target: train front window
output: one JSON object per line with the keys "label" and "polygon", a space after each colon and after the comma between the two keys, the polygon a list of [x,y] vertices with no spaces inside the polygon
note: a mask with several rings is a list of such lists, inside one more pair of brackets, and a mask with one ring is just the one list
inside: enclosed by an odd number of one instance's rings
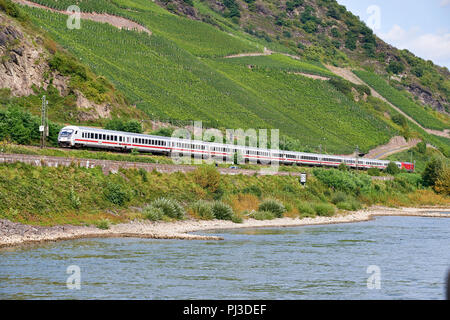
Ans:
{"label": "train front window", "polygon": [[61,131],[59,136],[62,137],[70,137],[74,131],[75,130],[70,129],[66,129],[62,131]]}

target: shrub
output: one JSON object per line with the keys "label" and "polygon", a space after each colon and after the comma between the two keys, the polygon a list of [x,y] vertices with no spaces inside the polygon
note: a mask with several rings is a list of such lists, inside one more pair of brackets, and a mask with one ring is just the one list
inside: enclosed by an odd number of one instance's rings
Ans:
{"label": "shrub", "polygon": [[392,116],[392,121],[398,125],[399,125],[403,127],[407,126],[407,120],[404,116],[400,114],[395,114],[397,115]]}
{"label": "shrub", "polygon": [[130,200],[130,196],[127,191],[123,188],[123,186],[117,183],[110,182],[106,185],[105,189],[104,194],[107,200],[116,205],[122,206],[123,205],[128,201]]}
{"label": "shrub", "polygon": [[203,200],[199,200],[191,206],[191,210],[198,216],[203,219],[207,220],[211,220],[214,219],[214,214],[212,208],[212,204],[209,202]]}
{"label": "shrub", "polygon": [[422,174],[422,178],[425,186],[434,186],[444,168],[444,165],[442,159],[438,157],[433,157],[426,165],[426,166]]}
{"label": "shrub", "polygon": [[140,123],[136,120],[125,120],[117,118],[113,118],[106,123],[105,128],[105,129],[110,130],[129,132],[138,133],[142,133],[142,127]]}
{"label": "shrub", "polygon": [[151,205],[147,205],[143,210],[143,214],[146,219],[153,221],[157,221],[162,219],[164,215],[164,213],[162,209],[158,207],[155,207]]}
{"label": "shrub", "polygon": [[233,212],[232,208],[228,205],[220,201],[214,201],[212,204],[212,211],[215,218],[221,220],[232,220],[233,218]]}
{"label": "shrub", "polygon": [[81,201],[79,197],[75,192],[73,187],[71,187],[69,197],[71,204],[74,209],[79,209],[81,205]]}
{"label": "shrub", "polygon": [[108,219],[104,219],[100,220],[100,221],[96,223],[96,226],[97,228],[105,230],[110,228],[110,223]]}
{"label": "shrub", "polygon": [[255,211],[249,216],[252,217],[253,219],[260,220],[272,220],[276,218],[275,214],[273,212],[269,211],[264,211],[258,210],[260,211]]}
{"label": "shrub", "polygon": [[283,217],[284,212],[286,212],[286,208],[285,207],[282,203],[278,201],[273,199],[269,199],[260,204],[259,209],[259,211],[265,211],[272,212],[275,216],[279,218]]}
{"label": "shrub", "polygon": [[248,187],[245,187],[242,191],[242,193],[247,194],[252,194],[258,197],[259,198],[261,197],[262,193],[261,189],[256,185],[252,185]]}
{"label": "shrub", "polygon": [[333,205],[326,203],[317,203],[313,205],[314,207],[314,209],[317,215],[322,216],[332,216],[335,212],[335,208]]}
{"label": "shrub", "polygon": [[336,205],[338,209],[350,211],[356,211],[360,209],[361,208],[361,204],[356,200],[352,199],[351,200],[337,203]]}
{"label": "shrub", "polygon": [[400,173],[400,169],[398,167],[396,163],[391,161],[388,165],[386,169],[386,171],[388,174],[395,175],[399,173]]}
{"label": "shrub", "polygon": [[347,201],[347,194],[346,194],[343,192],[338,192],[334,194],[332,199],[332,203],[336,204],[340,202],[344,202]]}
{"label": "shrub", "polygon": [[298,211],[302,214],[310,215],[314,215],[315,213],[315,211],[311,204],[307,202],[301,202],[297,207]]}
{"label": "shrub", "polygon": [[422,141],[417,144],[415,149],[416,149],[418,153],[425,154],[426,154],[427,148],[426,143]]}
{"label": "shrub", "polygon": [[374,176],[380,176],[380,170],[377,168],[369,168],[367,172],[369,174],[367,175]]}
{"label": "shrub", "polygon": [[176,201],[171,199],[164,198],[160,198],[154,201],[153,201],[151,205],[155,208],[157,208],[161,209],[164,215],[171,218],[180,219],[184,218],[185,212],[182,206]]}
{"label": "shrub", "polygon": [[386,67],[387,72],[392,72],[390,73],[398,74],[404,71],[405,69],[405,67],[401,62],[393,61],[388,65],[387,69]]}
{"label": "shrub", "polygon": [[232,219],[231,221],[235,223],[243,223],[243,219],[240,217],[236,215],[233,215]]}
{"label": "shrub", "polygon": [[220,181],[220,174],[214,166],[205,165],[196,169],[193,173],[193,178],[196,183],[203,188],[206,189],[212,193],[216,192],[219,187]]}
{"label": "shrub", "polygon": [[372,182],[370,178],[366,175],[358,174],[351,172],[340,171],[335,169],[330,169],[326,170],[322,169],[316,169],[312,171],[319,181],[320,181],[327,186],[332,188],[337,191],[342,191],[347,193],[351,192],[357,194],[362,190],[366,190],[370,188]]}

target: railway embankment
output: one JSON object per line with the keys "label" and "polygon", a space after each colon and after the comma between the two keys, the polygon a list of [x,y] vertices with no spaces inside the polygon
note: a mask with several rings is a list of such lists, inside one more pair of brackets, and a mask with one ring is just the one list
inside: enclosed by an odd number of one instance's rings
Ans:
{"label": "railway embankment", "polygon": [[[195,171],[199,166],[191,165],[163,164],[155,163],[150,163],[123,161],[106,160],[79,158],[68,158],[52,156],[36,155],[12,154],[0,153],[0,163],[15,163],[19,162],[37,166],[57,167],[62,166],[71,166],[75,165],[79,167],[88,168],[93,168],[100,167],[105,174],[113,173],[117,173],[121,168],[126,169],[142,169],[148,172],[151,172],[155,170],[161,173],[183,172],[185,173]],[[233,175],[239,174],[246,175],[262,175],[267,173],[269,171],[243,169],[217,168],[220,174]],[[290,176],[300,176],[301,172],[270,171],[269,173],[275,175]]]}

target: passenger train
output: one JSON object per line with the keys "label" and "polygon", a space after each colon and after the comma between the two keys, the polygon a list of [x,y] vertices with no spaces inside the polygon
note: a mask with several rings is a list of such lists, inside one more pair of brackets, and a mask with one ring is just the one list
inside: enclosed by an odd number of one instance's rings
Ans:
{"label": "passenger train", "polygon": [[[270,164],[271,162],[288,165],[297,164],[315,166],[337,167],[342,163],[352,168],[366,169],[371,168],[385,169],[390,161],[371,159],[328,155],[278,150],[273,150],[244,146],[175,138],[108,130],[88,127],[68,126],[61,129],[58,138],[58,144],[62,147],[79,147],[100,148],[125,151],[135,149],[141,152],[146,152],[170,155],[174,154],[193,155],[206,159],[210,157],[227,161],[233,161],[236,152],[247,162]],[[414,164],[405,162],[395,162],[397,166],[410,172],[414,171]]]}

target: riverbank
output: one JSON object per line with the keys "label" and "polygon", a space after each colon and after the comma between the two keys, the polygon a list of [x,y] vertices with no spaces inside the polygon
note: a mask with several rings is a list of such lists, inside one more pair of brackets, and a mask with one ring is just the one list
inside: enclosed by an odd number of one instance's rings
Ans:
{"label": "riverbank", "polygon": [[169,222],[134,221],[127,223],[112,225],[109,229],[103,230],[96,227],[74,226],[69,225],[49,227],[33,226],[16,223],[5,220],[0,220],[0,247],[5,247],[35,243],[83,238],[114,237],[134,237],[160,239],[205,240],[224,240],[220,237],[191,234],[198,231],[228,229],[271,227],[287,227],[331,224],[359,222],[371,220],[375,216],[410,216],[450,218],[450,207],[404,208],[397,209],[382,207],[373,207],[368,209],[347,213],[343,213],[330,217],[300,218],[282,218],[262,221],[251,219],[246,220],[242,223],[237,224],[230,221],[216,220],[188,220]]}

